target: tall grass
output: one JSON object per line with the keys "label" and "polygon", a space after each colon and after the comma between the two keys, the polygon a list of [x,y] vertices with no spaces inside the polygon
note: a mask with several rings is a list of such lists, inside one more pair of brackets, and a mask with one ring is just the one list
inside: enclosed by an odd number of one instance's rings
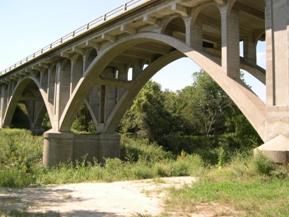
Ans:
{"label": "tall grass", "polygon": [[42,137],[33,136],[29,131],[21,130],[12,130],[2,129],[0,132],[0,186],[7,187],[22,187],[34,185],[51,184],[72,183],[94,181],[110,181],[123,180],[142,179],[158,177],[175,176],[198,175],[201,173],[203,166],[202,160],[196,155],[189,155],[183,154],[177,158],[170,153],[155,144],[151,143],[146,140],[139,140],[123,137],[121,143],[121,159],[107,159],[103,166],[95,162],[90,163],[85,161],[74,164],[62,164],[54,168],[47,169],[42,166],[42,145],[43,141]]}
{"label": "tall grass", "polygon": [[29,185],[37,180],[34,171],[35,165],[39,165],[41,163],[42,149],[42,138],[34,136],[29,132],[24,130],[20,130],[10,129],[12,130],[1,129],[0,132],[0,186],[15,187],[20,187]]}

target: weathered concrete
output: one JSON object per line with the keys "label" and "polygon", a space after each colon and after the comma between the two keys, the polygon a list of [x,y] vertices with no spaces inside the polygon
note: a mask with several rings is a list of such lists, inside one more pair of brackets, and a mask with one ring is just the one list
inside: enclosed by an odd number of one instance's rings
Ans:
{"label": "weathered concrete", "polygon": [[277,163],[283,164],[287,164],[289,161],[289,138],[286,136],[280,135],[267,142],[263,145],[259,147],[254,150],[254,155],[256,156],[260,154],[262,154],[272,160]]}
{"label": "weathered concrete", "polygon": [[106,158],[118,158],[120,154],[120,137],[117,133],[94,135],[78,135],[71,133],[55,133],[47,131],[44,135],[44,139],[43,162],[44,166],[54,166],[60,163],[67,162],[87,160],[88,161],[95,161],[102,162]]}
{"label": "weathered concrete", "polygon": [[[72,161],[87,153],[90,157],[117,156],[119,141],[117,135],[108,140],[109,135],[113,135],[123,115],[145,83],[164,66],[181,57],[185,56],[191,59],[207,72],[221,87],[237,105],[266,144],[258,149],[277,162],[284,162],[284,154],[275,154],[276,150],[287,152],[288,143],[286,139],[279,139],[289,137],[289,0],[283,0],[226,0],[169,0],[165,1],[153,0],[143,0],[143,4],[127,11],[128,4],[123,7],[125,12],[98,26],[91,22],[82,29],[85,33],[80,35],[76,30],[69,36],[74,40],[68,40],[66,36],[60,40],[60,46],[50,49],[40,56],[36,54],[34,59],[13,69],[0,77],[0,127],[9,127],[17,103],[25,102],[28,112],[31,128],[39,128],[43,114],[40,105],[45,105],[53,129],[45,135],[44,159],[45,165],[53,165],[63,161]],[[69,133],[75,115],[83,103],[87,107],[96,127],[97,136],[77,136]],[[267,103],[262,102],[240,79],[240,68],[245,69],[267,86]],[[266,40],[266,70],[256,65],[256,45],[259,39]],[[244,57],[240,59],[240,41],[244,41]],[[132,79],[127,79],[130,69],[132,73]],[[38,87],[40,94],[26,94],[37,91]],[[30,89],[36,85],[37,89]]]}

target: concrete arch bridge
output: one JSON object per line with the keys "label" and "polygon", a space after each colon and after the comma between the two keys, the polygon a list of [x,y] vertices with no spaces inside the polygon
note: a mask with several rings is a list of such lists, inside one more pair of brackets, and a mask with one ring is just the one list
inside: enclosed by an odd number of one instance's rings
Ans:
{"label": "concrete arch bridge", "polygon": [[[67,35],[7,69],[0,75],[0,127],[9,127],[17,104],[21,102],[26,105],[28,117],[31,129],[35,130],[39,128],[45,112],[47,112],[53,128],[44,134],[44,165],[51,166],[64,161],[75,160],[87,153],[89,158],[115,157],[119,156],[119,135],[114,132],[121,118],[145,83],[164,66],[181,57],[188,57],[206,71],[222,88],[240,109],[264,141],[264,145],[259,148],[268,156],[277,162],[282,163],[288,161],[289,142],[288,138],[289,128],[289,0],[137,0],[133,0]],[[92,136],[75,135],[70,132],[73,119],[83,102],[90,112],[97,129],[97,134]],[[243,84],[240,78],[240,69],[244,69],[266,85],[267,98],[265,103]],[[256,64],[256,47],[258,40],[266,40],[266,70]],[[240,41],[243,41],[244,56],[240,58]],[[128,71],[132,71],[132,79],[128,75]]]}

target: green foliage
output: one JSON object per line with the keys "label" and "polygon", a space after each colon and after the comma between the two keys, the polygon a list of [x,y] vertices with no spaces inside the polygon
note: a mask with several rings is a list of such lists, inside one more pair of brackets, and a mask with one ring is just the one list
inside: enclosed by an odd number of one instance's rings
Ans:
{"label": "green foliage", "polygon": [[48,130],[52,128],[49,118],[48,113],[45,113],[45,114],[42,121],[42,127],[44,130]]}
{"label": "green foliage", "polygon": [[208,136],[213,134],[213,135],[223,131],[224,120],[226,114],[232,105],[231,101],[216,83],[212,81],[206,73],[194,73],[195,83],[191,86],[185,88],[180,94],[181,98],[180,100],[184,99],[186,101],[187,105],[183,107],[180,111],[183,117],[192,123],[198,129],[198,133]]}
{"label": "green foliage", "polygon": [[85,105],[84,103],[80,108],[78,113],[77,114],[73,123],[71,129],[74,133],[87,134],[95,134],[96,130],[96,128],[92,118],[89,111]]}
{"label": "green foliage", "polygon": [[172,175],[175,176],[184,176],[188,175],[195,176],[199,176],[203,172],[204,164],[204,163],[199,155],[188,155],[184,152],[181,153],[181,154],[174,163],[173,167],[173,171]]}
{"label": "green foliage", "polygon": [[274,163],[270,161],[270,160],[263,156],[264,155],[259,154],[254,161],[255,168],[258,173],[262,175],[266,175],[269,176],[274,169],[275,167]]}
{"label": "green foliage", "polygon": [[173,159],[173,155],[169,152],[165,151],[162,147],[157,145],[156,143],[152,143],[150,142],[146,139],[136,139],[123,136],[122,139],[121,144],[122,142],[121,151],[121,159],[125,161],[131,162],[135,162],[140,161],[152,163],[166,160],[171,159]]}
{"label": "green foliage", "polygon": [[22,187],[27,185],[35,181],[35,177],[33,174],[33,166],[41,162],[42,150],[42,138],[33,136],[29,131],[21,130],[7,130],[1,129],[0,132],[0,186],[18,187]]}
{"label": "green foliage", "polygon": [[159,84],[149,81],[141,91],[138,96],[135,100],[131,108],[125,115],[121,122],[121,132],[126,133],[132,133],[142,138],[146,138],[152,141],[158,141],[162,136],[168,134],[172,128],[174,128],[178,125],[171,125],[174,121],[174,119],[170,113],[166,109],[163,102],[165,100]]}
{"label": "green foliage", "polygon": [[148,82],[141,91],[134,102],[131,108],[122,119],[120,127],[120,132],[139,138],[145,138],[155,142],[159,145],[163,146],[165,150],[172,152],[175,156],[179,155],[182,151],[192,154],[199,154],[207,164],[223,164],[229,162],[236,152],[245,152],[252,149],[261,143],[261,140],[250,124],[228,96],[224,92],[205,72],[194,73],[195,82],[191,85],[178,92],[162,91],[159,85],[154,82]]}

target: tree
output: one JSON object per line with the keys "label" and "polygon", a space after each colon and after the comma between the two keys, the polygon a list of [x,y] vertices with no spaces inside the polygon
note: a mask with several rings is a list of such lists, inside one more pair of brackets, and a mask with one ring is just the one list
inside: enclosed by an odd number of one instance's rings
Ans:
{"label": "tree", "polygon": [[121,122],[121,132],[126,133],[131,133],[141,137],[145,137],[151,140],[160,141],[161,136],[169,133],[174,127],[174,119],[170,112],[166,109],[165,104],[165,99],[164,94],[161,90],[160,85],[153,81],[149,81],[143,88],[138,95],[129,111],[125,115]]}
{"label": "tree", "polygon": [[209,136],[224,132],[224,121],[227,114],[230,110],[233,105],[232,101],[229,98],[219,86],[205,73],[199,72],[194,73],[195,83],[191,86],[184,89],[180,95],[181,100],[183,99],[187,103],[183,106],[182,113],[184,118],[188,119],[193,125],[199,129],[199,133],[203,135]]}
{"label": "tree", "polygon": [[216,162],[219,155],[217,150],[222,150],[228,158],[232,152],[242,149],[251,149],[254,145],[261,142],[259,136],[237,107],[221,88],[204,72],[194,73],[195,82],[191,85],[178,92],[165,91],[161,91],[160,85],[154,82],[148,82],[141,91],[135,100],[131,108],[126,114],[121,122],[121,132],[126,133],[130,133],[138,137],[144,137],[157,142],[169,150],[177,154],[184,150],[189,153],[196,152],[202,156],[207,161]]}
{"label": "tree", "polygon": [[94,134],[96,133],[96,129],[93,121],[89,111],[85,105],[86,104],[83,104],[77,114],[71,128],[72,128],[73,131],[79,133],[85,133]]}

